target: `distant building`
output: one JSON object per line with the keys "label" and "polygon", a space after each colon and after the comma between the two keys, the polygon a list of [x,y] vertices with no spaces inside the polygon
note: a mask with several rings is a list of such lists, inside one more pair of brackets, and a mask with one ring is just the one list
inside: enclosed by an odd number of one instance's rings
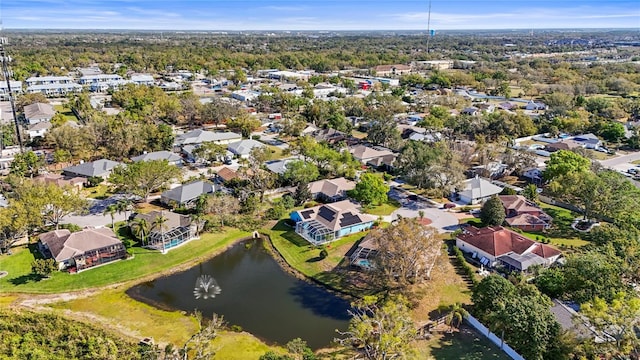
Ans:
{"label": "distant building", "polygon": [[399,64],[393,65],[380,65],[373,68],[373,70],[377,76],[398,76],[410,73],[411,71],[411,67],[407,65]]}
{"label": "distant building", "polygon": [[197,200],[201,195],[212,194],[215,192],[215,188],[212,183],[205,181],[199,180],[179,186],[173,189],[165,191],[161,195],[160,201],[164,204],[170,206],[176,205],[180,207],[191,208],[195,206]]}
{"label": "distant building", "polygon": [[130,79],[132,83],[139,85],[153,85],[154,83],[154,79],[152,75],[148,74],[134,74],[136,75],[131,75]]}
{"label": "distant building", "polygon": [[199,144],[203,143],[210,142],[218,144],[227,144],[238,141],[242,140],[242,135],[236,133],[230,132],[213,132],[200,129],[196,129],[181,135],[177,135],[175,139],[175,145],[180,146],[190,144]]}
{"label": "distant building", "polygon": [[242,158],[248,158],[251,152],[255,148],[261,148],[267,146],[262,143],[258,141],[251,139],[246,140],[242,140],[237,142],[229,143],[226,148],[232,153]]}
{"label": "distant building", "polygon": [[[23,93],[22,82],[20,81],[15,81],[11,80],[10,83],[11,91],[14,96],[18,95]],[[3,81],[0,81],[0,101],[5,101],[9,99],[8,89],[7,84],[5,80],[1,80]]]}
{"label": "distant building", "polygon": [[120,75],[116,74],[97,74],[93,75],[89,75],[83,76],[78,80],[81,85],[88,85],[96,83],[108,83],[114,81],[121,81],[124,79]]}
{"label": "distant building", "polygon": [[78,84],[74,83],[53,83],[49,84],[45,84],[33,85],[28,86],[26,92],[29,93],[41,93],[48,97],[56,97],[65,96],[72,93],[78,93],[82,91],[82,86]]}

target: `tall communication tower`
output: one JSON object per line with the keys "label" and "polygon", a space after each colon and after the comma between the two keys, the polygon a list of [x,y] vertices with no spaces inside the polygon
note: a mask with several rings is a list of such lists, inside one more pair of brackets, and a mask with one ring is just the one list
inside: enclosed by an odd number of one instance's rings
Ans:
{"label": "tall communication tower", "polygon": [[[12,59],[7,55],[5,47],[8,43],[8,39],[5,37],[0,37],[0,60],[2,67],[2,74],[6,82],[8,98],[10,103],[11,108],[14,121],[16,136],[21,152],[24,151],[22,138],[20,130],[20,127],[16,112],[14,98],[11,86],[11,78],[13,74],[10,70],[9,65]],[[0,32],[2,29],[2,23],[0,19]]]}
{"label": "tall communication tower", "polygon": [[427,31],[427,40],[426,49],[427,55],[429,52],[429,44],[431,36],[430,22],[431,12],[431,0],[429,2],[428,14]]}

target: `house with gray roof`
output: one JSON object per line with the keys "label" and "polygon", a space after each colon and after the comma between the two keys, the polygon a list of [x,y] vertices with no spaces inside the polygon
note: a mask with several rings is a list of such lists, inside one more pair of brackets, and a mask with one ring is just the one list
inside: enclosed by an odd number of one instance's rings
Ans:
{"label": "house with gray roof", "polygon": [[190,144],[199,144],[207,142],[211,142],[219,144],[228,144],[234,142],[242,140],[242,136],[239,134],[231,132],[216,132],[208,131],[201,129],[196,129],[183,134],[177,135],[175,139],[175,146],[182,146]]}
{"label": "house with gray roof", "polygon": [[244,140],[235,142],[228,144],[227,149],[234,154],[242,158],[248,158],[251,152],[255,148],[261,148],[267,146],[262,143],[252,139]]}
{"label": "house with gray roof", "polygon": [[169,211],[159,211],[155,210],[145,214],[137,213],[130,218],[130,228],[136,220],[142,219],[148,226],[148,234],[144,235],[145,239],[143,241],[146,247],[160,251],[164,253],[171,249],[197,238],[195,228],[188,216],[179,214]]}
{"label": "house with gray roof", "polygon": [[100,177],[106,180],[115,166],[121,165],[121,163],[105,159],[101,159],[93,162],[84,163],[77,165],[68,167],[63,169],[63,174],[67,176],[74,177],[83,177],[87,178],[92,177]]}
{"label": "house with gray roof", "polygon": [[51,122],[47,121],[43,121],[29,126],[28,129],[29,139],[33,139],[37,137],[44,137],[47,132],[52,126]]}
{"label": "house with gray roof", "polygon": [[24,107],[23,111],[25,118],[29,125],[33,125],[41,122],[50,121],[56,113],[55,109],[52,105],[45,103],[34,103]]}
{"label": "house with gray roof", "polygon": [[86,228],[81,231],[72,233],[67,229],[55,230],[39,235],[38,248],[45,258],[53,258],[58,264],[60,270],[67,269],[77,272],[118,260],[122,259],[126,257],[126,250],[124,246],[111,229],[107,228]]}
{"label": "house with gray roof", "polygon": [[200,180],[185,184],[164,192],[161,195],[160,202],[169,206],[176,205],[188,208],[195,206],[197,200],[201,195],[212,194],[215,192],[215,188],[213,184],[209,182]]}
{"label": "house with gray roof", "polygon": [[167,160],[169,164],[177,166],[182,166],[182,158],[178,155],[172,152],[167,151],[163,150],[164,151],[159,151],[148,153],[143,154],[138,156],[132,157],[131,160],[135,162],[144,161],[163,160]]}
{"label": "house with gray roof", "polygon": [[463,190],[454,193],[454,197],[459,199],[460,202],[467,205],[474,204],[478,204],[483,202],[490,198],[491,196],[496,195],[502,192],[503,188],[494,184],[488,180],[476,176],[475,178],[468,179],[463,182]]}

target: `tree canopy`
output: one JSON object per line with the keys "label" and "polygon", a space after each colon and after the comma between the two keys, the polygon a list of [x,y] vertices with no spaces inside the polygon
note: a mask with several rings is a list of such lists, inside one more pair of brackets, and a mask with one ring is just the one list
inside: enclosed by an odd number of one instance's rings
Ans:
{"label": "tree canopy", "polygon": [[109,182],[119,191],[140,196],[146,201],[151,193],[160,189],[168,185],[170,181],[178,178],[182,175],[179,168],[168,163],[167,160],[152,160],[150,161],[143,161],[135,162],[125,166],[123,165],[116,166],[109,177]]}
{"label": "tree canopy", "polygon": [[372,206],[380,205],[387,202],[388,199],[387,194],[389,192],[390,188],[381,177],[371,173],[365,173],[360,176],[360,180],[356,185],[349,195],[360,202],[365,205],[374,205]]}

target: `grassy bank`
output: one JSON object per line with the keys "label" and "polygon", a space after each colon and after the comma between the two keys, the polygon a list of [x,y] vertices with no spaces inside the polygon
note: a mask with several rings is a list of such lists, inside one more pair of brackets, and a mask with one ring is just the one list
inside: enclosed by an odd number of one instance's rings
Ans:
{"label": "grassy bank", "polygon": [[[122,289],[104,290],[99,294],[84,298],[61,302],[50,305],[51,308],[62,311],[72,311],[74,316],[111,328],[118,329],[131,337],[138,339],[149,336],[154,338],[155,342],[162,345],[170,343],[181,347],[197,329],[197,322],[193,317],[177,311],[165,311],[137,301],[126,295]],[[214,341],[216,352],[216,358],[233,360],[256,359],[269,350],[282,351],[280,348],[268,346],[250,334],[243,332],[239,333],[227,331],[222,331]]]}
{"label": "grassy bank", "polygon": [[238,239],[248,236],[248,232],[235,229],[229,229],[223,232],[203,234],[199,240],[194,240],[165,254],[152,250],[140,248],[133,248],[134,257],[131,259],[119,261],[76,274],[69,274],[65,272],[56,272],[49,279],[40,280],[31,273],[31,263],[39,255],[33,244],[27,248],[15,249],[12,255],[4,255],[0,257],[0,270],[8,271],[8,275],[0,279],[0,293],[56,293],[74,291],[105,286],[142,278],[151,275],[155,275],[172,270],[181,265],[198,262],[216,254]]}
{"label": "grassy bank", "polygon": [[307,277],[315,280],[333,289],[349,293],[353,293],[353,289],[348,286],[346,282],[347,280],[337,268],[345,260],[345,255],[356,242],[366,235],[366,232],[357,233],[342,238],[327,245],[326,248],[328,255],[324,260],[320,256],[321,249],[311,245],[301,237],[290,227],[286,226],[283,220],[282,220],[270,229],[261,230],[261,232],[269,236],[274,247],[282,256],[287,263],[295,270]]}

